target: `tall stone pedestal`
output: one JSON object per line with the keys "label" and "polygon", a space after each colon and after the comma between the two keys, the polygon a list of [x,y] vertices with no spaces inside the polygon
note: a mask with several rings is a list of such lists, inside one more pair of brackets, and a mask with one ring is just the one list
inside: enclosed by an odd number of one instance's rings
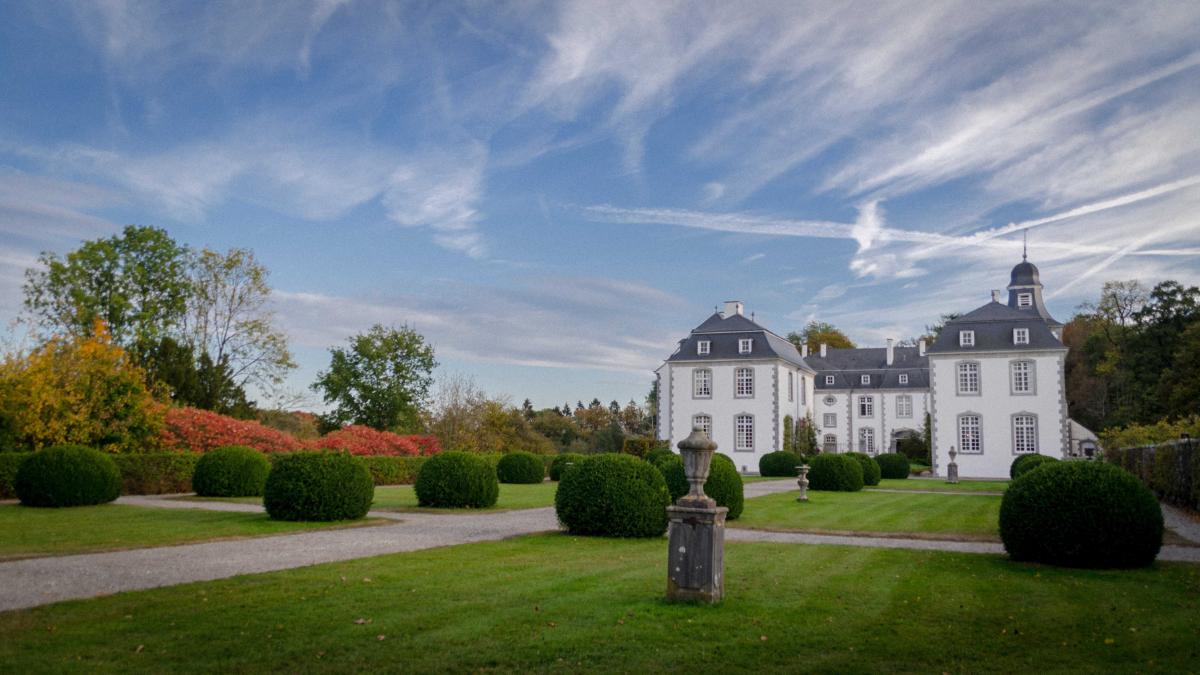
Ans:
{"label": "tall stone pedestal", "polygon": [[678,504],[667,507],[670,522],[668,535],[669,545],[667,599],[671,601],[713,603],[721,601],[724,591],[724,536],[727,507],[717,507],[712,499],[692,500],[684,498]]}

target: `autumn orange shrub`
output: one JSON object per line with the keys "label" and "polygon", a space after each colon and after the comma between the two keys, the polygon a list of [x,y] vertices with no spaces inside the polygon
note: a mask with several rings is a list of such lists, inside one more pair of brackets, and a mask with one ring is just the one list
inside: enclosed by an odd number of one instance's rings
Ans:
{"label": "autumn orange shrub", "polygon": [[110,452],[143,452],[156,450],[160,431],[163,426],[163,412],[145,383],[145,374],[113,340],[105,324],[97,320],[91,336],[52,338],[25,356],[9,355],[0,366],[0,414],[5,418],[18,442],[35,450],[57,444],[78,444]]}
{"label": "autumn orange shrub", "polygon": [[163,445],[168,448],[204,453],[220,447],[235,445],[246,446],[267,453],[291,452],[306,449],[305,443],[291,435],[265,426],[257,422],[240,420],[213,412],[189,407],[172,407],[166,411],[166,427],[162,436]]}
{"label": "autumn orange shrub", "polygon": [[352,425],[329,433],[318,439],[309,442],[314,449],[344,450],[354,455],[414,456],[436,454],[441,451],[440,445],[434,436],[402,435],[380,431],[361,425]]}

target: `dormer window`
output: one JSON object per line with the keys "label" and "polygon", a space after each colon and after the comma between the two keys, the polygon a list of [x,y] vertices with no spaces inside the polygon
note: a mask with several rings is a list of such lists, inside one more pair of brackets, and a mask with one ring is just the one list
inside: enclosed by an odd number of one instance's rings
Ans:
{"label": "dormer window", "polygon": [[828,385],[833,385],[835,382],[835,376],[830,375],[826,375],[828,376],[825,376],[825,384]]}
{"label": "dormer window", "polygon": [[909,378],[908,374],[899,374],[899,384],[905,385],[909,384]]}
{"label": "dormer window", "polygon": [[1019,293],[1017,296],[1017,304],[1018,308],[1025,308],[1033,305],[1033,297],[1031,293]]}
{"label": "dormer window", "polygon": [[863,385],[869,385],[871,380],[870,379],[870,375],[864,374],[860,376],[860,383]]}
{"label": "dormer window", "polygon": [[1013,331],[1013,341],[1015,345],[1025,345],[1029,344],[1029,328],[1015,328]]}
{"label": "dormer window", "polygon": [[702,340],[697,343],[697,355],[709,355],[711,347],[711,342],[707,340]]}
{"label": "dormer window", "polygon": [[752,352],[752,348],[753,340],[749,338],[743,338],[739,340],[739,354],[749,354]]}
{"label": "dormer window", "polygon": [[960,347],[975,347],[975,332],[972,330],[963,330],[959,332],[959,337]]}

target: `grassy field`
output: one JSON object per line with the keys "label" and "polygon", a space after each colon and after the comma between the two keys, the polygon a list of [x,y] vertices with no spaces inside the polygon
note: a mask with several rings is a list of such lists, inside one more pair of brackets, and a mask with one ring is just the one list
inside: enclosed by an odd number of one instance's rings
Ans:
{"label": "grassy field", "polygon": [[1075,672],[1194,671],[1200,657],[1200,566],[1173,564],[1126,572],[1075,571],[1009,563],[1003,557],[843,547],[741,543],[727,546],[726,602],[712,608],[664,604],[666,542],[589,539],[547,535],[361,560],[113,596],[0,614],[0,661],[9,672],[340,672],[525,671],[682,672],[700,669],[724,672]]}
{"label": "grassy field", "polygon": [[[501,484],[497,504],[489,510],[511,510],[546,507],[553,506],[557,482],[544,482],[539,484]],[[459,512],[479,511],[477,509],[438,509],[418,507],[415,489],[410,485],[376,487],[372,509],[384,511]],[[188,500],[225,501],[244,503],[262,504],[262,497],[230,498],[210,498],[184,497]]]}
{"label": "grassy field", "polygon": [[[217,539],[252,537],[293,532],[350,523],[296,523],[271,520],[264,514],[165,509],[108,504],[97,506],[55,509],[0,505],[0,560],[168,545]],[[356,524],[369,524],[374,521],[361,521]]]}
{"label": "grassy field", "polygon": [[973,481],[961,481],[956,484],[951,484],[939,479],[911,479],[883,479],[878,486],[864,488],[868,490],[876,489],[929,491],[944,492],[1004,492],[1009,485],[1009,481],[989,481],[985,480]]}
{"label": "grassy field", "polygon": [[929,494],[869,492],[838,492],[810,491],[808,503],[796,503],[796,492],[790,492],[748,499],[742,517],[728,524],[732,527],[782,530],[908,533],[998,539],[998,518],[1000,497],[981,495]]}

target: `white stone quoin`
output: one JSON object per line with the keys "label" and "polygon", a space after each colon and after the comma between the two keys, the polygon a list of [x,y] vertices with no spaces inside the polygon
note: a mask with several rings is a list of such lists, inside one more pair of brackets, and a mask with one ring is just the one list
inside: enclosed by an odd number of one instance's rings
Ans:
{"label": "white stone quoin", "polygon": [[812,420],[822,452],[894,452],[900,438],[923,433],[927,413],[931,421],[934,475],[944,475],[950,447],[956,447],[959,475],[965,478],[1006,478],[1015,455],[1032,452],[1065,458],[1070,441],[1065,394],[1064,364],[1067,350],[1061,341],[1062,325],[1045,310],[1038,268],[1024,260],[1013,269],[1005,303],[999,291],[992,291],[992,301],[948,323],[932,344],[903,347],[889,339],[885,348],[836,349],[822,343],[814,353],[798,350],[784,338],[746,317],[742,301],[730,301],[679,342],[677,350],[656,370],[659,386],[658,437],[677,444],[697,425],[705,426],[718,446],[744,472],[755,473],[762,455],[782,448],[784,417]]}

